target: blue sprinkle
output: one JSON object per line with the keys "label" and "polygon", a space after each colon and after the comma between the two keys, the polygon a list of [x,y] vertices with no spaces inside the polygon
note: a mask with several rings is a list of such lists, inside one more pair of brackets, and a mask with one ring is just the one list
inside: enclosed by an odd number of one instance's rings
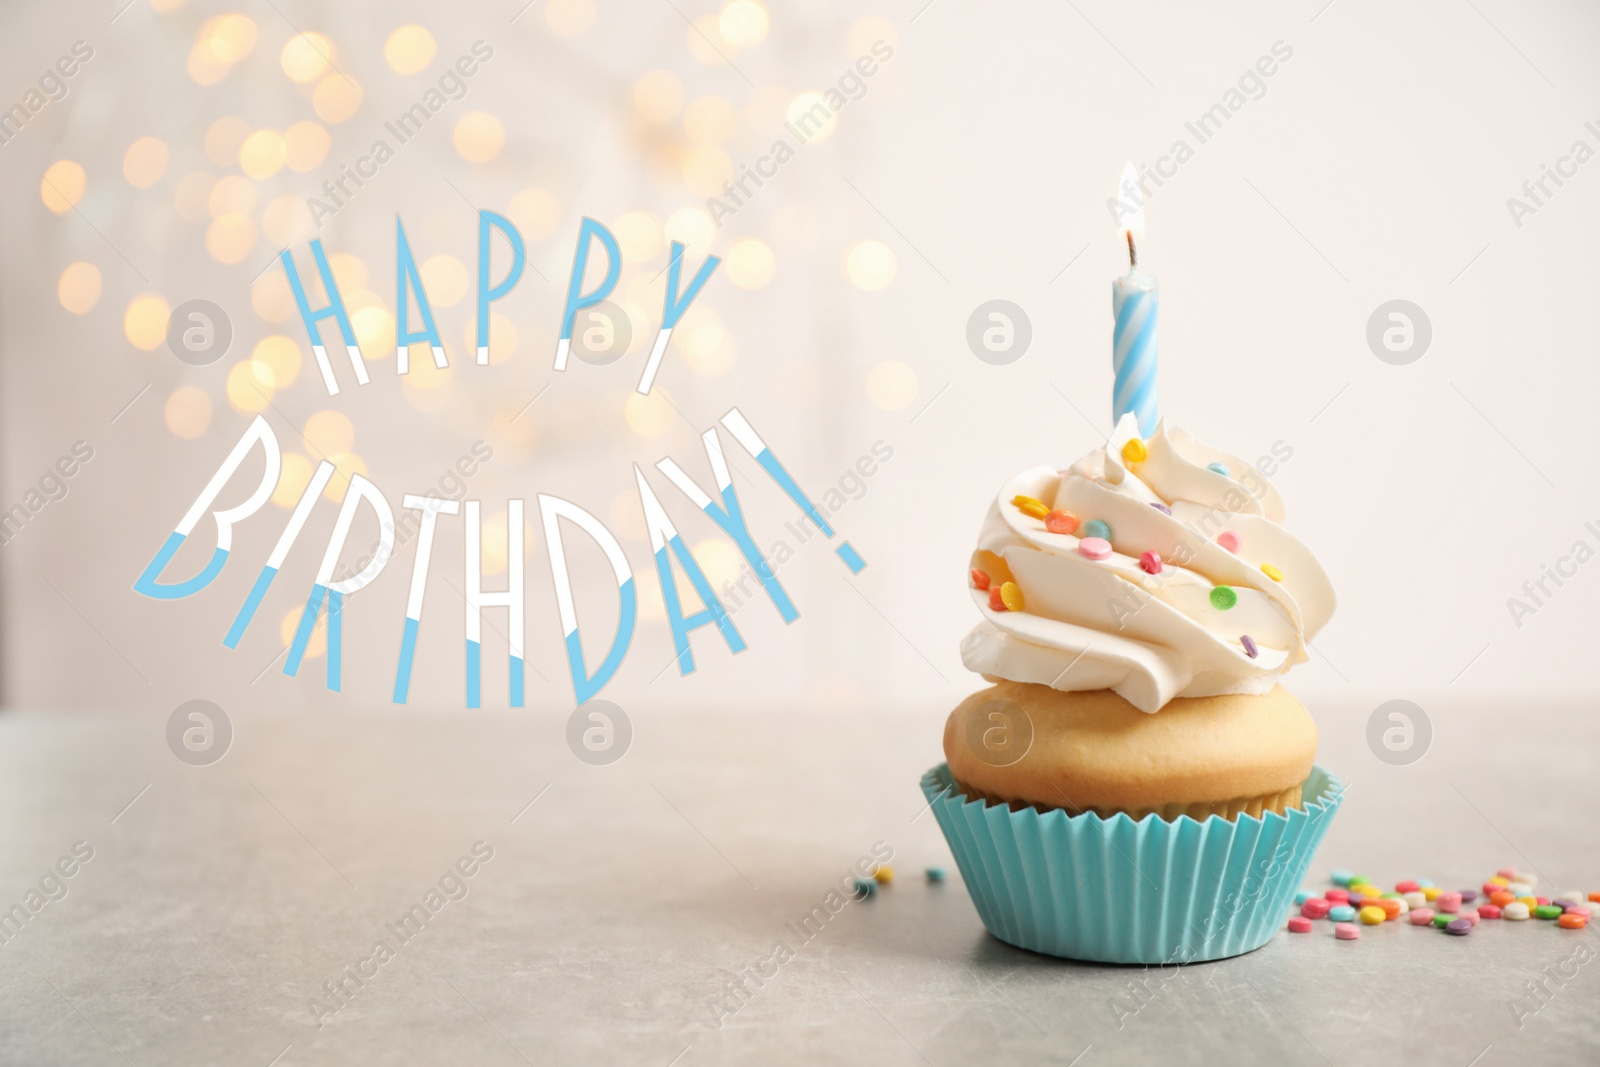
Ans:
{"label": "blue sprinkle", "polygon": [[1111,530],[1107,523],[1100,520],[1090,520],[1081,526],[1081,536],[1085,538],[1094,537],[1109,541],[1111,537]]}
{"label": "blue sprinkle", "polygon": [[945,871],[944,867],[932,866],[925,869],[925,873],[927,880],[931,883],[940,883],[944,881],[945,875]]}
{"label": "blue sprinkle", "polygon": [[[1330,873],[1330,880],[1340,887],[1348,887],[1351,881],[1353,872],[1343,869],[1336,869]],[[1419,884],[1432,884],[1430,883],[1423,883],[1419,881]]]}
{"label": "blue sprinkle", "polygon": [[1295,905],[1303,905],[1307,900],[1311,899],[1314,894],[1307,890],[1299,890],[1295,896]]}
{"label": "blue sprinkle", "polygon": [[864,898],[874,896],[878,887],[875,880],[869,879],[858,878],[854,880],[854,887],[859,898]]}
{"label": "blue sprinkle", "polygon": [[1230,471],[1228,467],[1219,462],[1214,462],[1207,465],[1207,469],[1225,477],[1230,476]]}
{"label": "blue sprinkle", "polygon": [[1430,888],[1435,887],[1435,883],[1428,879],[1415,879],[1419,887],[1426,888]]}
{"label": "blue sprinkle", "polygon": [[1337,905],[1330,909],[1327,917],[1334,922],[1348,922],[1354,920],[1357,916],[1357,909],[1348,905]]}
{"label": "blue sprinkle", "polygon": [[1159,502],[1151,502],[1151,506],[1159,510],[1168,515],[1172,515],[1172,509],[1166,504]]}

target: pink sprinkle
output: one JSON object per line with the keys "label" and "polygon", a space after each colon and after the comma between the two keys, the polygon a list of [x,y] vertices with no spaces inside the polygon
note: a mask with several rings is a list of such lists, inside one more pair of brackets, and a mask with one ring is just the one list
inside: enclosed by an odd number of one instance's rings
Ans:
{"label": "pink sprinkle", "polygon": [[1330,889],[1324,893],[1324,898],[1333,904],[1343,904],[1348,902],[1350,895],[1348,890],[1341,888]]}
{"label": "pink sprinkle", "polygon": [[1361,934],[1359,928],[1353,924],[1347,923],[1337,923],[1335,926],[1335,935],[1337,939],[1344,940],[1356,940],[1360,938]]}
{"label": "pink sprinkle", "polygon": [[1592,917],[1592,911],[1589,907],[1583,906],[1573,906],[1565,909],[1563,914],[1576,914],[1588,919]]}
{"label": "pink sprinkle", "polygon": [[1302,916],[1296,916],[1290,918],[1288,922],[1288,928],[1290,932],[1297,933],[1309,933],[1313,928],[1313,924],[1311,920]]}
{"label": "pink sprinkle", "polygon": [[1511,881],[1519,881],[1518,872],[1513,868],[1503,868],[1498,871],[1497,875]]}
{"label": "pink sprinkle", "polygon": [[1432,909],[1426,908],[1420,908],[1408,911],[1408,916],[1412,925],[1424,926],[1429,924],[1432,920],[1435,913]]}
{"label": "pink sprinkle", "polygon": [[1331,905],[1326,899],[1318,898],[1310,898],[1301,906],[1301,915],[1307,919],[1322,919],[1328,915]]}
{"label": "pink sprinkle", "polygon": [[1232,553],[1237,553],[1240,546],[1240,539],[1238,534],[1233,531],[1229,530],[1223,532],[1218,535],[1217,540],[1218,545]]}
{"label": "pink sprinkle", "polygon": [[1459,912],[1462,902],[1462,898],[1460,892],[1452,892],[1439,895],[1435,902],[1437,911],[1451,914]]}
{"label": "pink sprinkle", "polygon": [[1140,567],[1149,574],[1159,574],[1163,569],[1163,562],[1159,554],[1153,551],[1147,551],[1141,554],[1139,561]]}
{"label": "pink sprinkle", "polygon": [[1492,904],[1484,904],[1478,910],[1479,916],[1484,919],[1498,919],[1502,918],[1502,907]]}
{"label": "pink sprinkle", "polygon": [[1078,546],[1078,550],[1081,555],[1089,559],[1099,561],[1107,559],[1112,555],[1112,545],[1106,539],[1095,537],[1088,537],[1080,540]]}
{"label": "pink sprinkle", "polygon": [[1547,905],[1551,903],[1550,898],[1542,896],[1536,896],[1535,898],[1537,905]]}
{"label": "pink sprinkle", "polygon": [[1459,913],[1459,918],[1468,920],[1473,925],[1477,925],[1480,917],[1477,910],[1467,910]]}
{"label": "pink sprinkle", "polygon": [[1415,892],[1420,890],[1420,884],[1413,880],[1406,880],[1396,884],[1395,891],[1400,893]]}

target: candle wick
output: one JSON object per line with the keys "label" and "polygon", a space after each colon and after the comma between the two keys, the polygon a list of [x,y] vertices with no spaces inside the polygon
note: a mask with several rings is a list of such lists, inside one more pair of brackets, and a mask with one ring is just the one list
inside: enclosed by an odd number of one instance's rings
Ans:
{"label": "candle wick", "polygon": [[1137,254],[1135,242],[1131,230],[1125,231],[1129,253],[1130,263],[1130,269],[1137,268]]}

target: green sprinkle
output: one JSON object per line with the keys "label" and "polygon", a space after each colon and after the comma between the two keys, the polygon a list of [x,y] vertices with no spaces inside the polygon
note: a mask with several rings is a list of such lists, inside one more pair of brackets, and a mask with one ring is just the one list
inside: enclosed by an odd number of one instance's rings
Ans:
{"label": "green sprinkle", "polygon": [[[1237,603],[1238,597],[1236,592],[1231,586],[1221,585],[1213,588],[1210,593],[1210,600],[1213,607],[1220,611],[1225,611],[1234,607]],[[1352,884],[1356,884],[1353,879]]]}
{"label": "green sprinkle", "polygon": [[1533,913],[1537,918],[1548,920],[1557,918],[1564,912],[1561,907],[1554,905],[1540,905],[1533,908]]}
{"label": "green sprinkle", "polygon": [[1432,925],[1437,928],[1444,928],[1452,921],[1458,917],[1457,915],[1442,912],[1435,915],[1432,920]]}

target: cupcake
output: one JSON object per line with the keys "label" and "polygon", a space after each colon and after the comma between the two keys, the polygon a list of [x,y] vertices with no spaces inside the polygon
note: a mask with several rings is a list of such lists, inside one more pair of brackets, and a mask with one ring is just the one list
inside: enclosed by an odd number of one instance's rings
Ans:
{"label": "cupcake", "polygon": [[1315,554],[1283,529],[1283,502],[1264,475],[1292,453],[1285,449],[1254,464],[1208,447],[1163,423],[1145,440],[1131,414],[1122,418],[1108,443],[1064,471],[1040,467],[1007,482],[990,510],[971,561],[970,584],[983,619],[962,642],[964,664],[994,684],[962,701],[946,721],[945,762],[922,782],[986,927],[1008,943],[1060,956],[1125,963],[1180,963],[1235,955],[1262,946],[1277,929],[1341,797],[1341,783],[1315,765],[1317,731],[1310,714],[1279,682],[1332,614],[1336,598]]}

